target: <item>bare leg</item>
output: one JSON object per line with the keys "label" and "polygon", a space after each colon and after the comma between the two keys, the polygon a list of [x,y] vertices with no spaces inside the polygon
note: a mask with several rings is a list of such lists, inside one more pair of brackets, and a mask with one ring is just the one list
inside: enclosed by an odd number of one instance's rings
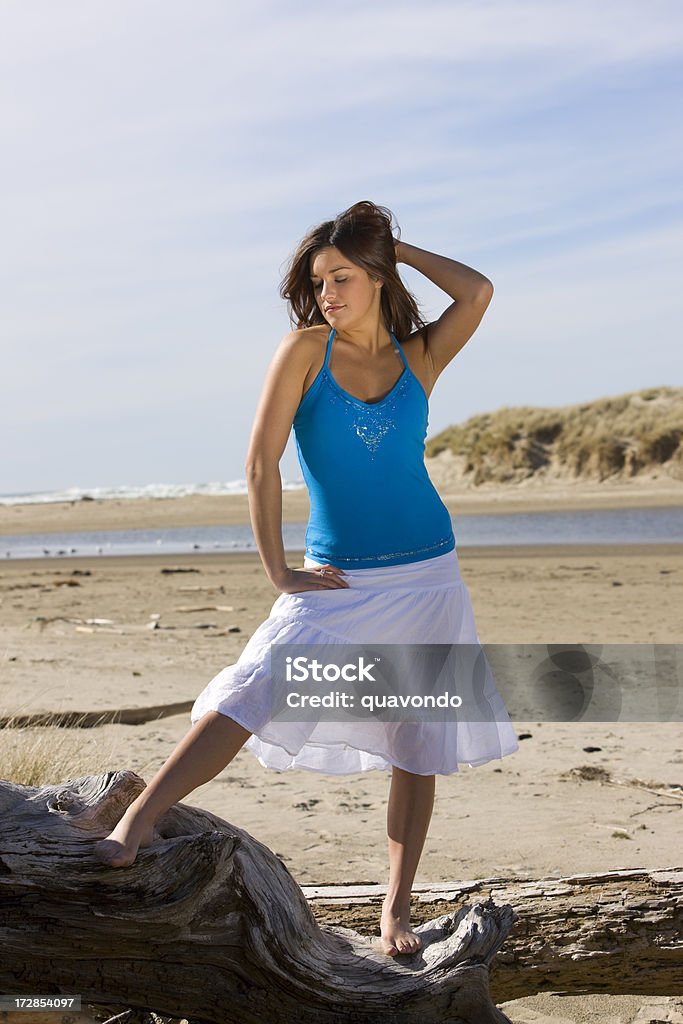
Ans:
{"label": "bare leg", "polygon": [[143,791],[130,805],[110,835],[95,845],[94,852],[97,859],[110,866],[118,867],[132,865],[140,846],[150,845],[153,840],[154,824],[170,807],[199,786],[211,780],[232,760],[249,737],[251,733],[229,717],[210,710],[192,727]]}
{"label": "bare leg", "polygon": [[384,900],[381,918],[381,947],[384,952],[392,956],[398,953],[413,953],[421,947],[421,940],[410,928],[410,902],[412,886],[431,818],[435,791],[435,775],[418,775],[393,766],[387,812],[388,847],[390,871],[387,895]]}

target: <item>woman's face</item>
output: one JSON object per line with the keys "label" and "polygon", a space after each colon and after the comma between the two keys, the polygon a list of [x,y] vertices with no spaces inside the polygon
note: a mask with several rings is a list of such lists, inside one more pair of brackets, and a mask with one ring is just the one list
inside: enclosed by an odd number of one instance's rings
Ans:
{"label": "woman's face", "polygon": [[335,247],[329,247],[319,251],[311,261],[310,267],[312,288],[318,305],[324,317],[332,326],[342,328],[354,325],[363,320],[373,309],[374,305],[379,309],[381,282],[373,280],[365,270],[347,258]]}

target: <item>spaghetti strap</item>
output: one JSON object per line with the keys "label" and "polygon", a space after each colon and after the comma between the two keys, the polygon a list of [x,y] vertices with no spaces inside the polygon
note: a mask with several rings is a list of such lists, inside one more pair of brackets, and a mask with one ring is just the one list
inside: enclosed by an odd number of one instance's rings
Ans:
{"label": "spaghetti strap", "polygon": [[324,370],[327,369],[331,352],[332,343],[336,330],[335,328],[332,328],[329,335],[326,349],[325,358],[322,369]]}
{"label": "spaghetti strap", "polygon": [[396,346],[397,347],[405,368],[406,370],[410,370],[401,346],[391,331],[390,333],[391,337]]}

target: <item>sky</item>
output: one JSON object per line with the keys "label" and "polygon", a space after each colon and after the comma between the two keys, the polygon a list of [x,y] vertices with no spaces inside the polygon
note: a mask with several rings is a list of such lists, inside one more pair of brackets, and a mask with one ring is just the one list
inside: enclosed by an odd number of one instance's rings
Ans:
{"label": "sky", "polygon": [[[364,198],[391,208],[406,242],[471,265],[493,281],[494,297],[478,330],[440,376],[430,400],[429,437],[476,414],[514,405],[564,406],[648,387],[681,384],[681,330],[683,5],[677,0],[477,0],[403,5],[392,0],[315,5],[228,0],[98,0],[4,0],[0,52],[1,194],[2,198],[0,494],[92,487],[241,480],[253,417],[269,361],[291,324],[278,287],[288,259],[306,230]],[[452,300],[412,267],[399,268],[427,320],[436,319]],[[292,435],[280,465],[283,481],[301,479]]]}

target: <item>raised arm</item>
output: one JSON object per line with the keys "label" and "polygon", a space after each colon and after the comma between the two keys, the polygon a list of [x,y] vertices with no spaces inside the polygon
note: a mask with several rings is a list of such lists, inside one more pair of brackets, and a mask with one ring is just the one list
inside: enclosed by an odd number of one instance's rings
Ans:
{"label": "raised arm", "polygon": [[489,279],[477,271],[460,262],[419,248],[399,240],[396,244],[397,262],[402,262],[418,270],[454,299],[437,320],[429,324],[427,354],[434,381],[474,333],[484,315],[493,294],[493,285]]}

